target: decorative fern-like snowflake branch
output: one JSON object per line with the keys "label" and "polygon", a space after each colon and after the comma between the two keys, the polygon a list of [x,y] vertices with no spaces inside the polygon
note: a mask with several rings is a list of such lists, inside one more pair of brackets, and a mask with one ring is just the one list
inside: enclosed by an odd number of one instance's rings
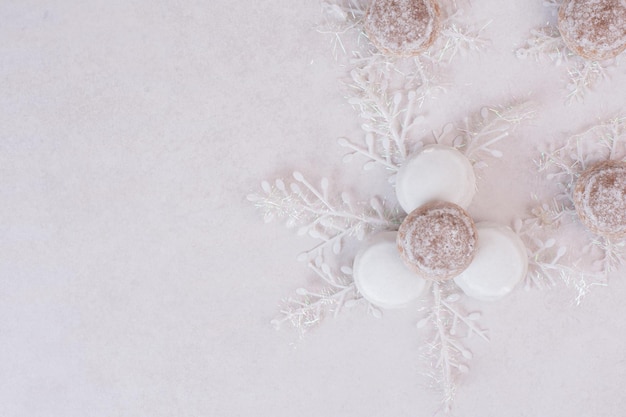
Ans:
{"label": "decorative fern-like snowflake branch", "polygon": [[566,88],[569,92],[566,97],[567,102],[578,101],[582,101],[589,90],[599,82],[604,79],[608,78],[606,67],[601,64],[597,61],[590,61],[579,58],[576,63],[573,63],[568,66],[568,70],[569,80]]}
{"label": "decorative fern-like snowflake branch", "polygon": [[266,181],[262,182],[263,194],[250,194],[248,200],[254,202],[256,206],[264,212],[264,218],[267,223],[275,218],[286,218],[287,227],[298,226],[298,235],[307,235],[322,241],[317,246],[299,255],[300,260],[309,260],[322,255],[329,247],[335,255],[342,251],[344,239],[355,236],[360,241],[368,233],[379,230],[391,229],[399,225],[398,210],[388,209],[380,198],[374,197],[367,203],[355,203],[346,191],[336,198],[329,197],[329,181],[325,177],[320,181],[319,189],[298,172],[293,172],[293,182],[287,183],[281,179],[276,180],[273,185]]}
{"label": "decorative fern-like snowflake branch", "polygon": [[[342,267],[339,272],[333,271],[328,264],[324,263],[318,258],[317,262],[311,262],[307,265],[321,280],[324,286],[317,290],[312,290],[300,288],[295,291],[295,295],[284,300],[284,305],[279,314],[271,323],[276,329],[280,329],[284,323],[288,323],[296,329],[301,337],[309,330],[318,325],[327,315],[337,316],[343,308],[351,308],[360,303],[367,303],[358,293],[351,276],[351,269],[347,267]],[[375,316],[380,316],[379,310],[370,305],[368,310]]]}
{"label": "decorative fern-like snowflake branch", "polygon": [[[443,5],[443,28],[437,42],[426,52],[414,58],[389,57],[380,53],[368,42],[361,42],[366,37],[361,24],[368,5],[364,1],[348,0],[333,3],[325,2],[323,8],[327,17],[323,31],[332,35],[335,50],[350,51],[347,56],[350,77],[345,83],[349,103],[355,108],[363,122],[363,135],[360,139],[341,138],[339,144],[349,150],[343,160],[350,161],[357,155],[365,158],[364,169],[379,165],[391,171],[390,181],[413,147],[422,146],[411,135],[423,120],[421,105],[438,90],[442,90],[441,83],[437,76],[441,64],[450,62],[455,55],[480,50],[488,43],[482,35],[485,25],[477,29],[464,22],[461,11],[454,2]],[[353,47],[346,48],[347,43]]]}
{"label": "decorative fern-like snowflake branch", "polygon": [[449,63],[454,59],[457,54],[463,56],[484,50],[489,44],[489,40],[484,37],[483,33],[486,28],[491,22],[487,22],[478,28],[470,24],[465,23],[462,17],[462,10],[456,10],[445,20],[440,34],[434,46],[427,52],[426,56],[438,63],[444,62]]}
{"label": "decorative fern-like snowflake branch", "polygon": [[[562,146],[554,147],[543,153],[539,165],[540,171],[545,172],[547,179],[558,184],[558,192],[552,199],[551,204],[543,203],[533,210],[535,217],[533,227],[538,226],[552,228],[559,227],[562,220],[568,223],[579,222],[573,202],[573,190],[580,175],[587,168],[598,162],[606,160],[623,160],[626,155],[626,117],[617,117],[593,126],[581,133],[569,137]],[[579,304],[587,293],[594,287],[607,285],[609,274],[618,267],[626,264],[625,251],[626,241],[599,236],[594,236],[589,244],[580,250],[589,257],[595,258],[593,270],[584,272],[573,268],[568,271],[562,271],[559,275],[563,282],[577,291],[575,302]],[[547,281],[554,283],[554,276]]]}
{"label": "decorative fern-like snowflake branch", "polygon": [[[544,220],[544,216],[524,219],[516,219],[513,225],[514,230],[525,244],[529,261],[528,271],[526,276],[525,285],[527,289],[532,288],[545,289],[554,287],[558,281],[572,272],[570,268],[564,265],[559,262],[567,252],[566,246],[556,246],[556,239],[550,238],[544,240],[537,237],[541,232],[541,225]],[[549,218],[550,223],[556,220]],[[543,210],[547,210],[544,206]]]}
{"label": "decorative fern-like snowflake branch", "polygon": [[561,202],[567,210],[573,210],[573,204],[572,193],[574,185],[580,174],[589,166],[600,161],[610,159],[623,159],[626,154],[626,117],[617,117],[591,127],[583,132],[569,137],[562,146],[552,147],[548,150],[543,152],[538,163],[539,170],[546,173],[546,178],[552,182],[557,182],[560,188],[559,193],[555,198]]}
{"label": "decorative fern-like snowflake branch", "polygon": [[[412,131],[424,119],[421,110],[422,103],[430,95],[435,84],[424,70],[419,59],[415,57],[413,71],[401,72],[391,69],[387,62],[371,60],[368,65],[353,69],[350,74],[350,79],[346,84],[349,95],[348,101],[357,111],[363,122],[362,127],[364,134],[362,144],[342,137],[339,144],[352,150],[343,160],[351,160],[353,156],[358,154],[366,158],[365,169],[380,163],[386,168],[396,172],[409,153],[409,138]],[[400,87],[393,86],[400,81]]]}
{"label": "decorative fern-like snowflake branch", "polygon": [[[537,205],[531,210],[532,218],[535,222],[537,226],[545,228],[554,228],[558,227],[563,219],[568,220],[574,219],[577,215],[570,195],[567,199],[556,197],[549,202],[545,202]],[[533,194],[532,198],[536,203],[539,199]]]}
{"label": "decorative fern-like snowflake branch", "polygon": [[483,167],[486,165],[482,160],[484,156],[487,156],[499,158],[503,155],[501,151],[493,148],[497,143],[511,135],[523,121],[533,118],[535,114],[534,107],[531,102],[525,102],[513,105],[497,108],[483,107],[476,116],[467,118],[463,120],[463,126],[457,129],[462,135],[454,139],[471,162],[478,168]]}
{"label": "decorative fern-like snowflake branch", "polygon": [[626,241],[623,239],[613,239],[601,236],[594,236],[590,244],[586,246],[584,250],[597,258],[592,265],[598,272],[596,276],[598,280],[598,285],[608,285],[609,274],[621,266],[626,265]]}
{"label": "decorative fern-like snowflake branch", "polygon": [[472,352],[464,344],[463,339],[472,335],[476,335],[489,342],[486,332],[478,326],[477,321],[481,316],[480,312],[463,313],[462,308],[455,306],[461,299],[461,295],[456,287],[449,284],[434,283],[432,287],[432,304],[426,316],[417,323],[418,329],[429,329],[430,340],[423,348],[421,354],[424,363],[431,364],[426,374],[433,383],[433,388],[441,390],[443,406],[446,412],[450,412],[455,396],[459,377],[469,371],[468,361],[472,359]]}
{"label": "decorative fern-like snowflake branch", "polygon": [[335,59],[338,59],[342,55],[347,55],[352,50],[357,49],[372,48],[365,39],[362,27],[362,21],[365,15],[367,6],[366,2],[355,0],[329,2],[325,1],[321,2],[323,21],[317,29],[320,33],[329,35],[332,47],[332,52]]}
{"label": "decorative fern-like snowflake branch", "polygon": [[[432,138],[422,138],[418,140],[412,140],[410,146],[407,143],[407,130],[403,122],[399,123],[401,134],[389,133],[382,129],[373,129],[369,123],[362,127],[366,132],[363,146],[344,138],[339,139],[339,144],[343,147],[349,148],[351,152],[344,156],[344,162],[352,161],[355,155],[362,155],[368,160],[364,165],[364,169],[369,169],[378,164],[391,171],[392,175],[400,168],[408,155],[407,148],[414,152],[429,144],[441,144],[457,148],[467,156],[477,169],[486,166],[484,160],[486,156],[499,158],[503,155],[501,151],[494,148],[496,144],[513,134],[517,128],[523,121],[533,118],[535,114],[534,107],[530,101],[504,107],[495,108],[483,107],[478,115],[464,119],[461,126],[457,127],[451,123],[447,124],[439,131],[432,132]],[[405,121],[410,120],[409,129],[423,118],[417,114],[410,117],[404,116]],[[401,96],[397,94],[392,112],[383,112],[384,115],[395,114],[395,103],[404,101]],[[409,104],[405,110],[410,111],[413,107],[411,101],[413,97],[409,92],[408,99]],[[383,126],[388,126],[388,118],[378,122]],[[364,111],[369,118],[373,113],[369,111]],[[398,140],[388,140],[389,134]],[[357,101],[363,105],[364,101]]]}
{"label": "decorative fern-like snowflake branch", "polygon": [[[564,63],[567,68],[568,80],[565,87],[568,92],[565,97],[567,103],[583,100],[587,92],[599,82],[607,77],[606,69],[610,66],[615,66],[617,61],[607,62],[601,62],[585,59],[573,53],[566,45],[557,27],[553,25],[550,25],[531,30],[531,37],[525,41],[525,45],[516,51],[517,57],[521,59],[532,58],[539,62],[546,58],[558,66]],[[544,6],[554,9],[554,14],[563,1],[555,0],[549,0],[544,2]]]}
{"label": "decorative fern-like snowflake branch", "polygon": [[[518,218],[514,224],[514,228],[525,244],[527,251],[529,262],[528,270],[525,281],[525,289],[536,288],[542,290],[555,287],[560,282],[575,291],[574,304],[579,305],[593,286],[602,285],[603,279],[595,274],[586,274],[575,266],[569,266],[573,263],[569,260],[563,262],[568,252],[567,246],[558,245],[554,238],[541,239],[537,237],[545,233],[546,227],[550,230],[554,230],[560,217],[566,213],[554,208],[548,209],[545,204],[538,210],[533,210],[534,214],[541,212],[541,217],[533,217],[522,220]],[[548,211],[552,211],[548,224],[542,224]]]}
{"label": "decorative fern-like snowflake branch", "polygon": [[554,63],[557,66],[568,62],[574,55],[566,46],[558,30],[555,26],[549,25],[540,28],[531,30],[531,37],[527,39],[525,45],[517,50],[516,54],[518,58],[523,59],[531,58],[540,61],[547,59]]}
{"label": "decorative fern-like snowflake branch", "polygon": [[[590,148],[586,150],[589,155],[584,155],[585,158],[621,159],[626,155],[626,117],[619,116],[603,122],[594,126],[579,134],[572,136],[570,141],[583,142],[593,140]],[[578,156],[577,159],[584,160],[582,157]]]}
{"label": "decorative fern-like snowflake branch", "polygon": [[[335,0],[335,1],[322,1],[323,22],[317,27],[319,32],[330,35],[333,54],[336,59],[342,54],[348,56],[357,51],[369,57],[380,55],[367,39],[363,29],[363,22],[369,2],[365,0]],[[421,56],[432,62],[450,62],[457,54],[464,55],[468,53],[482,50],[489,42],[483,36],[483,32],[488,23],[477,28],[464,20],[462,11],[455,2],[448,2],[441,5],[442,19],[442,27],[440,35],[434,45]]]}

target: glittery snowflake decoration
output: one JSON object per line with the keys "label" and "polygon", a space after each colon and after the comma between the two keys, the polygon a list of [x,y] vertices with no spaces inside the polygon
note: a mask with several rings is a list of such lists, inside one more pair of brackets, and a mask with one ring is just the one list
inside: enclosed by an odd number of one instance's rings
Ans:
{"label": "glittery snowflake decoration", "polygon": [[[477,26],[468,21],[463,11],[454,1],[440,5],[442,17],[442,27],[436,41],[428,50],[417,56],[407,58],[387,56],[378,51],[368,39],[363,27],[363,21],[370,1],[358,0],[331,0],[322,2],[324,21],[317,30],[329,36],[334,56],[342,61],[347,70],[347,77],[343,80],[348,101],[356,107],[361,117],[371,124],[372,132],[390,136],[390,140],[398,142],[399,138],[392,132],[402,126],[407,133],[410,127],[416,127],[420,120],[413,117],[413,111],[420,108],[425,101],[443,89],[445,82],[441,75],[445,73],[444,69],[458,55],[462,56],[485,49],[489,42],[483,35],[487,23]],[[381,122],[390,126],[391,132],[379,131],[375,128]],[[403,109],[402,119],[398,113],[398,109]]]}
{"label": "glittery snowflake decoration", "polygon": [[[357,137],[342,137],[337,142],[344,151],[342,160],[359,164],[365,170],[375,169],[392,184],[397,184],[402,167],[429,146],[442,146],[462,155],[472,174],[485,168],[489,159],[502,157],[501,142],[512,135],[520,124],[534,116],[533,106],[527,102],[499,107],[486,107],[456,123],[448,123],[428,136],[423,135],[424,103],[443,87],[442,70],[456,56],[482,49],[488,43],[482,36],[485,25],[475,27],[467,22],[463,12],[456,2],[441,4],[442,28],[437,41],[423,54],[409,58],[388,57],[377,51],[365,34],[363,23],[369,0],[329,0],[321,3],[325,20],[318,30],[330,36],[334,55],[347,70],[343,81],[347,99],[360,118],[362,130]],[[262,182],[260,191],[247,197],[262,213],[266,221],[278,220],[318,243],[296,257],[311,270],[314,282],[310,288],[299,288],[284,300],[278,315],[271,323],[276,327],[293,326],[301,337],[324,320],[354,308],[377,318],[382,318],[382,307],[361,293],[362,288],[357,283],[357,266],[354,253],[367,248],[372,238],[385,235],[393,237],[407,216],[394,197],[373,195],[358,199],[324,177],[312,179],[297,171],[290,178]],[[450,412],[459,383],[468,371],[472,354],[466,339],[472,336],[488,341],[488,331],[479,324],[481,313],[466,305],[467,296],[454,281],[426,283],[419,302],[417,327],[423,343],[420,354],[426,375],[442,396],[442,410]],[[534,248],[525,248],[529,257],[535,257],[528,267],[534,281],[547,280],[557,266],[561,253],[552,254],[552,242],[547,241]],[[529,226],[531,221],[526,219],[517,231],[519,238],[534,245],[539,243],[533,234],[541,229]]]}
{"label": "glittery snowflake decoration", "polygon": [[[371,57],[375,59],[384,56],[374,48],[363,29],[363,21],[371,0],[329,0],[321,2],[323,21],[318,28],[319,32],[329,35],[331,43],[333,54],[337,59],[342,56],[352,57],[352,55],[361,57],[355,63]],[[464,10],[455,2],[446,2],[439,5],[442,17],[442,28],[437,40],[428,50],[419,56],[419,60],[434,62],[449,62],[457,55],[464,55],[481,50],[488,44],[488,40],[482,35],[488,22],[478,26],[466,21]],[[403,61],[403,59],[386,57],[387,62]]]}
{"label": "glittery snowflake decoration", "polygon": [[526,247],[529,263],[524,287],[528,290],[533,288],[543,290],[555,288],[560,282],[577,290],[575,301],[578,305],[587,292],[589,283],[585,279],[584,273],[574,266],[568,256],[570,251],[565,245],[557,244],[557,240],[551,236],[556,232],[556,225],[563,212],[557,202],[553,200],[552,202],[539,204],[531,210],[528,217],[514,220],[513,230],[521,237]]}
{"label": "glittery snowflake decoration", "polygon": [[617,117],[601,123],[568,138],[561,145],[553,145],[542,153],[541,159],[538,163],[540,170],[544,172],[547,180],[557,185],[558,190],[548,203],[541,203],[536,212],[543,226],[554,229],[561,228],[573,228],[573,233],[588,235],[587,243],[581,248],[575,248],[579,253],[594,260],[590,269],[583,270],[577,267],[574,273],[563,276],[564,282],[577,290],[576,302],[580,303],[583,298],[593,287],[606,285],[609,274],[626,263],[626,240],[622,238],[613,238],[594,234],[581,224],[574,206],[573,192],[578,178],[585,169],[599,162],[611,160],[622,161],[626,158],[626,117]]}
{"label": "glittery snowflake decoration", "polygon": [[[396,228],[400,223],[400,214],[397,208],[389,208],[385,200],[375,195],[367,201],[355,202],[352,196],[346,192],[331,194],[329,190],[329,180],[324,177],[316,187],[299,172],[294,172],[291,182],[278,179],[271,183],[263,181],[261,194],[256,193],[248,196],[248,200],[254,203],[264,214],[264,221],[269,222],[275,219],[284,220],[288,228],[297,228],[297,234],[302,236],[306,235],[320,242],[314,247],[298,255],[298,260],[306,263],[319,279],[320,287],[311,290],[302,288],[297,290],[295,295],[286,299],[280,316],[271,322],[278,329],[282,323],[289,322],[303,335],[312,327],[316,325],[328,314],[336,315],[344,307],[351,307],[364,300],[357,292],[351,276],[351,267],[344,266],[334,272],[326,260],[341,253],[345,242],[351,239],[362,241],[366,235],[378,231]],[[380,316],[380,311],[370,304],[367,309],[375,316]]]}
{"label": "glittery snowflake decoration", "polygon": [[488,342],[487,330],[482,328],[478,322],[482,315],[480,311],[469,311],[463,304],[463,294],[454,284],[449,282],[444,284],[434,283],[431,290],[431,296],[426,302],[430,305],[426,309],[425,317],[418,321],[417,327],[425,341],[420,350],[421,360],[429,366],[424,373],[432,383],[431,388],[441,394],[443,411],[447,412],[451,411],[461,376],[469,372],[469,362],[473,357],[471,350],[466,347],[465,339],[473,336],[477,336]]}
{"label": "glittery snowflake decoration", "polygon": [[[347,192],[331,192],[330,180],[322,179],[316,186],[299,172],[295,172],[290,180],[281,179],[262,183],[261,192],[249,195],[248,199],[260,209],[266,221],[281,219],[301,235],[306,235],[319,241],[315,246],[299,255],[297,259],[306,263],[319,283],[312,289],[298,288],[294,295],[286,299],[279,314],[271,323],[277,328],[289,323],[302,335],[328,317],[362,304],[373,317],[382,317],[381,309],[365,300],[355,286],[352,267],[352,258],[343,250],[345,246],[359,247],[368,235],[381,231],[395,231],[406,216],[393,200],[375,196],[356,202]],[[497,145],[512,134],[523,121],[533,117],[532,106],[527,103],[503,107],[487,107],[457,124],[449,124],[428,138],[415,139],[401,127],[394,133],[387,129],[377,132],[367,129],[366,142],[362,147],[342,138],[338,143],[350,151],[344,157],[344,162],[361,157],[365,168],[379,166],[382,174],[393,178],[407,156],[433,144],[444,144],[458,150],[470,160],[475,169],[486,167],[486,159],[503,156]],[[450,282],[432,284],[428,295],[423,298],[422,318],[417,325],[424,340],[421,356],[424,362],[429,365],[426,374],[442,394],[444,410],[450,411],[459,380],[468,370],[472,353],[465,345],[465,338],[472,335],[488,340],[487,331],[479,325],[480,312],[468,310],[463,304],[465,296],[459,287]],[[538,277],[551,268],[548,261],[543,262],[538,254],[531,270]],[[397,113],[402,114],[408,109],[398,105]],[[532,230],[525,230],[526,236],[532,237]],[[548,241],[539,252],[551,245]]]}
{"label": "glittery snowflake decoration", "polygon": [[[522,121],[533,117],[534,111],[528,102],[502,108],[483,107],[477,115],[465,118],[457,127],[452,123],[447,124],[440,130],[432,133],[431,137],[410,141],[414,126],[424,117],[419,107],[415,105],[416,97],[413,91],[397,92],[392,100],[385,100],[385,93],[379,90],[353,98],[350,102],[359,109],[361,118],[365,120],[363,126],[364,135],[359,141],[341,137],[338,144],[350,150],[344,157],[344,161],[348,162],[358,157],[365,160],[363,168],[370,169],[377,165],[382,166],[392,172],[389,182],[394,182],[394,175],[409,155],[418,151],[428,144],[439,144],[459,148],[474,164],[475,168],[483,168],[487,165],[483,160],[483,156],[501,157],[503,153],[494,147],[497,143],[512,134],[516,128]],[[365,82],[363,89],[367,88]]]}
{"label": "glittery snowflake decoration", "polygon": [[556,25],[556,16],[563,0],[545,0],[544,5],[549,8],[552,16],[555,21],[547,25],[532,30],[531,35],[526,41],[524,45],[515,52],[519,59],[533,59],[537,61],[549,61],[558,66],[563,66],[567,73],[567,80],[565,86],[566,92],[566,102],[582,101],[587,93],[598,83],[608,77],[607,69],[617,66],[617,60],[599,61],[589,60],[575,54],[567,47]]}

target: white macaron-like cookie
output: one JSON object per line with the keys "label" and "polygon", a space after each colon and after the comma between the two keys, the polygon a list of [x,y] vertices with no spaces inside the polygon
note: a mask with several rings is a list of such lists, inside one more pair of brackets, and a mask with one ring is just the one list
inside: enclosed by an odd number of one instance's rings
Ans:
{"label": "white macaron-like cookie", "polygon": [[514,288],[526,275],[528,266],[528,259],[525,246],[517,234],[508,227],[488,222],[481,222],[476,225],[478,233],[478,246],[474,258],[470,264],[461,274],[454,278],[455,283],[470,297],[483,301],[494,301],[502,298],[511,292]]}
{"label": "white macaron-like cookie", "polygon": [[469,159],[455,148],[442,145],[430,145],[423,148],[423,150],[407,159],[398,172],[396,179],[396,195],[400,205],[407,214],[427,203],[437,200],[451,202],[463,208],[467,208],[471,202],[476,192],[476,179],[473,167]]}
{"label": "white macaron-like cookie", "polygon": [[401,259],[396,244],[396,231],[392,232],[381,232],[371,238],[356,256],[353,266],[353,275],[356,287],[364,298],[371,303],[382,308],[402,308],[418,298],[428,286],[428,282],[418,275],[407,268]]}

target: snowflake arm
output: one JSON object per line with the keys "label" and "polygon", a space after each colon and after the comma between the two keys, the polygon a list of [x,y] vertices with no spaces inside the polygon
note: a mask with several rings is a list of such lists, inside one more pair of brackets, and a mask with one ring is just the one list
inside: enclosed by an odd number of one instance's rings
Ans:
{"label": "snowflake arm", "polygon": [[535,113],[532,104],[528,102],[522,103],[500,108],[492,108],[484,107],[474,120],[469,119],[465,119],[463,128],[458,129],[462,134],[463,146],[465,155],[475,164],[480,161],[483,156],[487,155],[498,158],[502,156],[502,152],[496,149],[493,149],[493,145],[510,136],[523,121],[533,118]]}
{"label": "snowflake arm", "polygon": [[344,240],[350,236],[362,240],[366,234],[380,230],[392,229],[399,224],[398,213],[395,209],[388,209],[383,201],[377,197],[372,197],[368,203],[354,203],[348,193],[344,192],[337,198],[329,198],[329,181],[325,177],[321,180],[319,188],[310,183],[300,172],[294,172],[293,177],[294,181],[288,184],[279,178],[273,185],[266,181],[262,183],[263,194],[251,194],[247,198],[264,212],[264,221],[269,222],[276,218],[287,218],[286,225],[290,227],[298,226],[298,235],[307,235],[321,241],[317,246],[299,255],[300,260],[309,260],[323,255],[328,248],[335,254],[340,254]]}
{"label": "snowflake arm", "polygon": [[[553,197],[551,204],[543,203],[533,210],[534,219],[529,219],[524,222],[524,227],[536,228],[547,227],[559,227],[562,219],[576,220],[577,216],[573,200],[573,190],[579,176],[588,167],[602,160],[623,160],[626,154],[626,117],[616,117],[593,126],[578,134],[569,137],[562,146],[543,153],[539,166],[541,171],[545,171],[549,180],[558,182],[560,192]],[[556,263],[556,268],[549,262],[537,262],[532,259],[540,259],[543,250],[537,242],[527,241],[529,249],[535,271],[528,274],[535,285],[542,276],[552,286],[558,277],[568,286],[575,289],[577,293],[574,303],[579,304],[587,293],[594,287],[607,285],[609,274],[618,267],[626,264],[624,250],[626,242],[622,240],[615,240],[596,235],[582,250],[586,257],[596,259],[590,271],[583,272],[576,267],[562,268]]]}
{"label": "snowflake arm", "polygon": [[333,271],[328,265],[319,260],[317,263],[311,262],[307,265],[321,280],[324,286],[316,291],[303,288],[298,288],[293,295],[284,300],[284,305],[279,314],[271,323],[276,329],[280,329],[287,322],[297,330],[301,337],[312,328],[316,326],[328,315],[335,317],[345,308],[350,308],[365,301],[358,292],[351,276],[351,269],[345,266],[338,272]]}
{"label": "snowflake arm", "polygon": [[455,2],[444,7],[443,14],[442,30],[437,42],[426,52],[414,58],[404,58],[385,56],[377,51],[370,45],[364,48],[360,41],[364,34],[362,27],[362,20],[367,8],[366,2],[352,0],[323,3],[328,20],[334,22],[335,29],[329,31],[340,48],[346,51],[343,35],[356,29],[359,40],[348,57],[350,78],[345,83],[348,101],[355,109],[363,121],[362,127],[364,134],[361,139],[344,138],[340,140],[340,145],[350,149],[344,160],[352,160],[357,155],[365,158],[364,169],[380,165],[394,173],[403,163],[413,146],[419,146],[421,142],[409,143],[411,134],[423,119],[421,108],[425,100],[442,87],[436,77],[439,72],[439,65],[444,61],[450,62],[455,55],[482,49],[488,42],[482,35],[486,25],[476,29],[464,22]]}
{"label": "snowflake arm", "polygon": [[573,208],[572,191],[573,187],[580,173],[592,164],[602,160],[611,159],[622,159],[626,154],[626,117],[616,117],[591,127],[583,132],[569,137],[561,147],[543,152],[538,164],[540,171],[546,172],[546,178],[551,181],[557,181],[561,189],[557,199],[562,200],[568,209]]}
{"label": "snowflake arm", "polygon": [[531,30],[531,37],[527,39],[525,45],[516,51],[517,57],[521,59],[534,58],[537,62],[546,58],[553,62],[557,66],[569,61],[574,56],[565,44],[557,28],[551,25]]}
{"label": "snowflake arm", "polygon": [[318,27],[318,32],[329,35],[334,58],[338,59],[341,54],[346,55],[351,48],[347,45],[351,43],[356,39],[356,43],[355,47],[359,47],[361,43],[360,40],[364,36],[362,28],[362,21],[365,15],[367,5],[364,2],[356,0],[354,0],[332,2],[326,1],[321,2],[323,21]]}
{"label": "snowflake arm", "polygon": [[602,282],[604,286],[608,280],[608,275],[619,267],[619,266],[626,265],[626,255],[625,251],[626,241],[620,239],[614,240],[606,237],[596,236],[592,241],[585,249],[591,251],[595,249],[601,253],[598,258],[594,263],[594,267],[598,269],[601,276],[603,277]]}
{"label": "snowflake arm", "polygon": [[[379,55],[374,58],[367,59],[359,63],[350,73],[350,79],[345,83],[348,94],[348,101],[355,109],[363,121],[362,127],[364,144],[360,145],[351,140],[343,139],[340,145],[349,147],[352,151],[349,155],[361,154],[367,160],[365,168],[369,162],[382,164],[386,169],[397,170],[409,153],[409,135],[423,120],[421,105],[434,89],[435,83],[419,58],[414,58],[406,70],[400,70],[385,57]],[[394,86],[400,83],[400,87]]]}
{"label": "snowflake arm", "polygon": [[583,101],[586,94],[592,87],[602,80],[608,78],[606,68],[597,61],[592,61],[581,59],[579,58],[568,66],[569,81],[566,88],[569,92],[566,97],[566,101],[570,103],[574,101]]}
{"label": "snowflake arm", "polygon": [[555,201],[551,205],[543,204],[532,210],[533,217],[515,220],[513,226],[514,230],[522,240],[526,248],[529,262],[525,283],[525,289],[537,288],[542,290],[555,287],[558,282],[563,282],[566,286],[577,290],[576,304],[579,304],[586,293],[586,288],[590,287],[590,283],[584,273],[576,267],[569,266],[570,262],[563,262],[568,252],[568,247],[557,244],[555,238],[539,238],[546,228],[553,230],[559,225],[561,218],[569,212]]}
{"label": "snowflake arm", "polygon": [[483,36],[483,32],[491,22],[487,22],[482,26],[478,28],[464,23],[459,17],[461,13],[457,11],[447,18],[443,25],[440,35],[434,47],[425,55],[435,62],[445,62],[450,63],[457,54],[464,56],[472,52],[478,52],[484,49],[490,42]]}
{"label": "snowflake arm", "polygon": [[465,347],[462,338],[475,334],[488,342],[486,331],[482,329],[475,323],[481,315],[478,311],[467,314],[462,313],[455,305],[461,298],[460,294],[450,286],[434,283],[432,289],[433,300],[432,305],[427,315],[417,323],[417,327],[421,329],[430,326],[431,339],[422,350],[423,359],[425,363],[431,363],[431,368],[426,374],[433,383],[433,387],[441,391],[443,398],[443,406],[446,412],[450,411],[454,400],[459,376],[470,371],[467,363],[473,356],[470,350]]}
{"label": "snowflake arm", "polygon": [[[606,63],[585,59],[575,54],[568,48],[556,26],[548,25],[531,31],[531,37],[527,39],[525,45],[516,51],[517,57],[521,59],[534,58],[537,62],[547,58],[556,65],[566,64],[568,79],[565,87],[568,92],[565,97],[567,103],[570,104],[574,101],[583,101],[587,92],[599,82],[608,77],[606,70],[608,66],[616,65],[616,62]],[[544,2],[544,6],[554,8],[555,13],[562,2],[558,0],[549,0]]]}

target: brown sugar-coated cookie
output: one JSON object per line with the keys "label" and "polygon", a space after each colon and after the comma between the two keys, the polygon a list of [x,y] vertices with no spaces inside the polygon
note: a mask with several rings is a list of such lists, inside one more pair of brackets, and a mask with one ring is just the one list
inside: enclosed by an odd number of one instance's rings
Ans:
{"label": "brown sugar-coated cookie", "polygon": [[564,41],[571,50],[584,58],[592,60],[605,60],[615,57],[626,48],[626,3],[622,0],[565,0],[559,10],[558,27]]}
{"label": "brown sugar-coated cookie", "polygon": [[366,13],[364,25],[365,31],[372,42],[383,54],[401,56],[414,56],[426,50],[434,41],[440,29],[440,10],[436,0],[373,0]]}
{"label": "brown sugar-coated cookie", "polygon": [[593,232],[597,234],[609,237],[626,237],[626,162],[614,161],[604,161],[589,168],[582,173],[576,184],[573,195],[574,203],[577,213],[583,224]]}
{"label": "brown sugar-coated cookie", "polygon": [[409,268],[425,278],[437,281],[443,281],[454,277],[467,268],[474,256],[477,239],[477,231],[473,221],[463,209],[455,204],[447,202],[434,202],[423,205],[411,212],[405,219],[399,229],[397,237],[397,245],[402,259]]}

